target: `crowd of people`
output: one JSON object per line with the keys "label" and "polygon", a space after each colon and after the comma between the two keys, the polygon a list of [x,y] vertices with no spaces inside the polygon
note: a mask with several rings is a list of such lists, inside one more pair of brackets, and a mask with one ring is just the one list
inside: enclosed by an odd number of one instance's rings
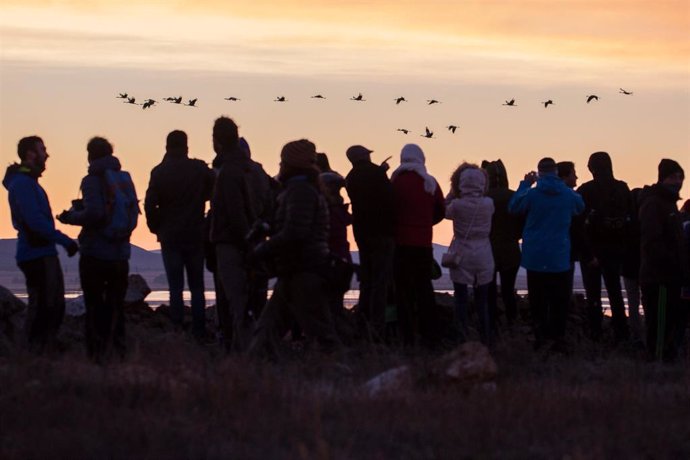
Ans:
{"label": "crowd of people", "polygon": [[[468,318],[476,316],[480,340],[491,349],[499,339],[501,326],[509,329],[518,318],[515,284],[520,265],[526,269],[530,312],[535,348],[567,353],[565,336],[576,261],[580,266],[587,299],[587,331],[595,342],[604,337],[601,279],[610,300],[612,339],[646,347],[651,359],[675,360],[684,338],[690,304],[690,204],[677,208],[685,172],[675,160],[662,159],[655,184],[631,191],[625,182],[615,179],[611,159],[607,152],[594,152],[586,165],[594,178],[578,187],[574,162],[543,158],[513,192],[502,160],[460,164],[452,174],[446,196],[437,180],[426,171],[424,151],[414,143],[402,147],[399,166],[388,177],[389,164],[372,162],[370,149],[356,144],[345,151],[353,168],[344,176],[332,170],[327,157],[306,139],[289,142],[281,149],[279,174],[271,178],[252,157],[250,147],[232,119],[222,116],[214,122],[212,138],[215,155],[211,166],[188,155],[187,134],[178,130],[168,133],[163,161],[152,170],[143,205],[146,224],[159,240],[170,293],[170,319],[180,331],[186,329],[183,296],[185,273],[191,296],[191,335],[204,344],[219,342],[229,353],[279,357],[289,336],[325,353],[342,353],[355,337],[371,343],[431,348],[468,341]],[[38,181],[49,157],[43,139],[33,135],[18,141],[19,162],[9,166],[2,184],[7,188],[13,226],[18,232],[16,260],[25,277],[28,296],[27,343],[37,353],[53,347],[65,311],[64,286],[56,245],[62,245],[70,257],[80,253],[80,276],[86,310],[86,348],[95,362],[126,354],[124,299],[129,271],[130,235],[138,223],[139,201],[132,181],[105,138],[94,137],[87,145],[89,167],[80,187],[82,197],[55,218],[63,223],[82,227],[77,242],[56,229],[48,197]],[[440,272],[432,250],[433,227],[445,218],[453,222],[453,238],[441,264],[449,269],[456,300],[451,322],[437,307],[432,280]],[[206,330],[204,268],[213,273],[218,323],[216,331]],[[359,299],[351,314],[345,311],[342,300],[355,272],[359,282]],[[347,226],[351,225],[359,253],[359,265],[352,264]],[[643,305],[646,334],[641,327],[639,305]],[[627,317],[620,278],[628,295]],[[340,193],[345,188],[352,210]],[[503,316],[498,307],[499,294],[504,305]],[[268,286],[276,278],[270,298]]]}

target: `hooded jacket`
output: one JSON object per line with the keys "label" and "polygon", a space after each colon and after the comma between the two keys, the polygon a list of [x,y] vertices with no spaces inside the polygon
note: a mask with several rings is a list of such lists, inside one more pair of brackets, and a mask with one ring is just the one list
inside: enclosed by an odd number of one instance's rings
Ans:
{"label": "hooded jacket", "polygon": [[690,277],[682,226],[681,219],[676,203],[679,198],[678,194],[667,189],[661,184],[657,183],[651,186],[645,186],[640,193],[639,225],[640,235],[640,263],[639,280],[640,284],[681,285],[689,285]]}
{"label": "hooded jacket", "polygon": [[105,181],[104,174],[106,170],[121,171],[120,161],[114,156],[110,155],[99,158],[90,161],[87,175],[82,180],[80,187],[83,199],[83,209],[71,211],[61,218],[64,223],[83,227],[79,235],[80,251],[81,255],[107,261],[129,260],[130,254],[130,246],[129,239],[115,241],[105,236],[103,230],[107,222]]}
{"label": "hooded jacket", "polygon": [[484,196],[486,185],[486,175],[481,169],[471,168],[462,172],[459,179],[459,185],[460,197],[452,199],[446,207],[445,216],[453,221],[454,235],[449,250],[460,255],[460,263],[458,267],[450,269],[450,276],[453,282],[470,285],[482,285],[490,283],[493,278],[494,266],[490,236],[494,205],[492,199]]}
{"label": "hooded jacket", "polygon": [[440,187],[437,183],[433,195],[425,191],[424,186],[425,182],[423,178],[414,171],[402,171],[392,181],[394,193],[396,222],[395,229],[395,241],[397,245],[402,246],[425,247],[432,248],[433,226],[442,220],[445,215],[445,207],[444,198]]}
{"label": "hooded jacket", "polygon": [[515,192],[509,188],[507,174],[502,162],[499,160],[491,162],[483,162],[481,167],[487,171],[489,180],[487,196],[493,200],[494,210],[492,220],[490,237],[496,270],[501,270],[519,267],[521,258],[519,242],[522,234],[523,219],[508,212],[508,204]]}
{"label": "hooded jacket", "polygon": [[53,216],[47,195],[29,168],[18,164],[12,164],[7,169],[3,181],[3,186],[7,189],[13,227],[18,231],[18,240],[16,250],[16,262],[20,263],[44,257],[57,255],[56,243],[66,248],[73,243],[69,237],[55,228]]}
{"label": "hooded jacket", "polygon": [[[586,244],[593,251],[594,255],[599,257],[611,254],[621,257],[626,249],[627,239],[631,224],[632,202],[630,191],[626,183],[614,178],[610,158],[601,151],[592,155],[588,164],[594,179],[581,185],[577,191],[583,198],[585,205],[585,210],[583,216],[585,230]],[[605,221],[611,221],[615,219],[620,220],[621,230],[609,233],[603,232],[599,228],[606,226]]]}
{"label": "hooded jacket", "polygon": [[518,189],[510,200],[508,207],[510,213],[526,215],[526,220],[523,232],[523,239],[521,265],[529,271],[559,273],[569,270],[571,258],[570,227],[572,217],[584,211],[584,203],[581,196],[567,187],[562,180],[554,174],[546,174],[538,177],[535,189],[526,180],[521,182]]}
{"label": "hooded jacket", "polygon": [[204,240],[204,222],[205,202],[210,200],[215,178],[212,170],[201,160],[189,158],[185,155],[173,155],[167,153],[160,164],[152,169],[144,206],[148,226],[152,233],[156,234],[159,241],[167,243],[184,242],[196,242],[201,245]]}

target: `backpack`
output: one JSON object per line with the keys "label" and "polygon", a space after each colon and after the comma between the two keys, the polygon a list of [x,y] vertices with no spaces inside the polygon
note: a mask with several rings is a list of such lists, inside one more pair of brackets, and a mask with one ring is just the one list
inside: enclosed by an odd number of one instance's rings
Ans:
{"label": "backpack", "polygon": [[106,223],[102,230],[105,237],[112,240],[127,240],[137,225],[138,217],[141,212],[139,206],[138,200],[133,182],[129,173],[125,171],[119,171],[108,169],[104,174],[105,207],[106,209]]}

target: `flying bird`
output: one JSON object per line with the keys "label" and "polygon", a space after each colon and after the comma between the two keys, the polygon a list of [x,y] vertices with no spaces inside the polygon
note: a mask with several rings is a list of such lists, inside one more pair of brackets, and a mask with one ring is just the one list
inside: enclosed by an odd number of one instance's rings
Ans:
{"label": "flying bird", "polygon": [[127,101],[123,103],[133,104],[137,105],[135,97],[127,97]]}
{"label": "flying bird", "polygon": [[409,132],[409,130],[408,129],[404,129],[398,128],[397,131],[404,133],[406,136]]}
{"label": "flying bird", "polygon": [[428,105],[439,104],[440,102],[440,101],[433,99],[429,100],[427,100]]}
{"label": "flying bird", "polygon": [[240,99],[236,97],[231,97],[233,96],[225,98],[224,99],[224,100],[231,101],[239,101]]}
{"label": "flying bird", "polygon": [[317,95],[311,96],[311,98],[320,99],[326,99],[325,97],[320,94],[315,94]]}
{"label": "flying bird", "polygon": [[354,101],[366,101],[366,99],[364,99],[362,93],[359,93],[358,96],[353,97],[349,98]]}
{"label": "flying bird", "polygon": [[128,93],[118,93],[120,94],[116,97],[119,98],[125,99],[128,98]]}
{"label": "flying bird", "polygon": [[544,102],[541,103],[543,103],[545,108],[548,108],[549,105],[553,104],[553,101],[552,100],[548,100]]}
{"label": "flying bird", "polygon": [[588,95],[587,98],[586,102],[589,103],[593,100],[599,101],[597,100],[599,99],[597,95]]}
{"label": "flying bird", "polygon": [[454,135],[455,133],[455,132],[458,127],[459,126],[454,125],[451,125],[447,126],[447,129],[453,133]]}
{"label": "flying bird", "polygon": [[627,91],[621,88],[619,88],[619,93],[626,95],[633,95],[633,92]]}
{"label": "flying bird", "polygon": [[428,127],[425,127],[425,134],[423,134],[420,136],[427,138],[432,138],[434,133],[431,131],[430,131]]}
{"label": "flying bird", "polygon": [[[171,97],[166,97],[162,100],[169,102],[174,102],[179,98]],[[181,102],[181,97],[179,99]]]}
{"label": "flying bird", "polygon": [[284,96],[280,96],[278,97],[273,101],[278,102],[285,102],[287,101],[285,97]]}
{"label": "flying bird", "polygon": [[501,105],[509,106],[514,107],[512,106],[516,106],[515,101],[515,99],[511,99],[510,101],[505,101],[505,103]]}
{"label": "flying bird", "polygon": [[406,102],[406,99],[403,97],[399,97],[394,99],[396,103],[396,105],[400,104],[402,102]]}
{"label": "flying bird", "polygon": [[143,103],[142,108],[145,109],[149,108],[155,105],[157,101],[152,99],[148,99]]}
{"label": "flying bird", "polygon": [[198,107],[195,105],[198,99],[196,98],[194,99],[190,99],[187,104],[183,104],[186,106],[195,107]]}

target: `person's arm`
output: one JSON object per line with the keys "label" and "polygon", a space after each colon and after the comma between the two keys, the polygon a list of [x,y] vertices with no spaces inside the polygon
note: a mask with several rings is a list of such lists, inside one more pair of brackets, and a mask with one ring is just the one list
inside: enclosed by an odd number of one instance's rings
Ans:
{"label": "person's arm", "polygon": [[15,201],[14,211],[19,214],[20,223],[29,234],[32,237],[40,239],[49,243],[56,243],[66,248],[71,247],[76,245],[73,240],[63,233],[55,228],[55,224],[52,216],[41,211],[41,205],[44,199],[43,192],[39,187],[27,182],[16,184],[9,201]]}
{"label": "person's arm", "polygon": [[144,208],[147,225],[152,234],[157,234],[160,223],[160,200],[158,186],[154,178],[154,174],[152,170],[148,187],[145,195]]}
{"label": "person's arm", "polygon": [[525,175],[524,180],[520,182],[518,189],[512,196],[508,204],[508,212],[512,214],[525,214],[529,207],[528,193],[530,190],[532,185],[536,180],[536,175],[533,173],[529,173]]}
{"label": "person's arm", "polygon": [[446,208],[444,197],[440,185],[436,182],[436,187],[434,195],[434,202],[433,223],[434,225],[438,223],[444,219],[445,215],[445,206]]}
{"label": "person's arm", "polygon": [[86,226],[99,224],[104,222],[106,217],[104,189],[104,177],[88,175],[82,180],[81,189],[82,193],[83,209],[79,210],[72,210],[60,215],[60,221],[67,224],[81,226]]}

